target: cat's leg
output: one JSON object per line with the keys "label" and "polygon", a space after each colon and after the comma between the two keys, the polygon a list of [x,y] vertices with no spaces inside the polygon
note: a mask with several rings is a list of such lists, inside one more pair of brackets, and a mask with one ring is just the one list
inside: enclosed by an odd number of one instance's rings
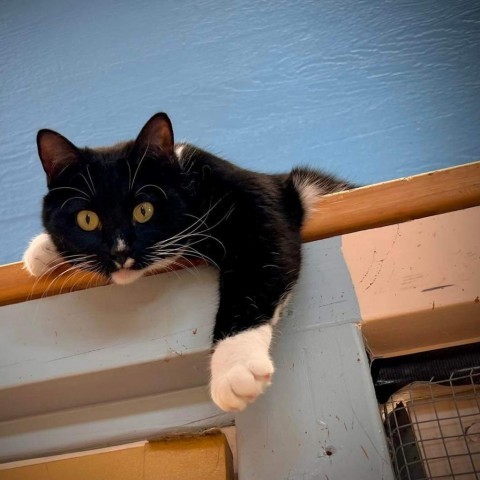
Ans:
{"label": "cat's leg", "polygon": [[282,294],[273,294],[278,300],[268,299],[269,308],[265,304],[265,292],[261,292],[261,299],[258,294],[260,289],[254,293],[255,287],[248,295],[241,291],[235,292],[232,299],[231,291],[228,295],[224,286],[221,290],[221,299],[214,336],[215,343],[211,361],[211,381],[210,388],[213,401],[222,409],[226,411],[240,411],[264,392],[267,386],[271,383],[274,367],[270,354],[270,349],[273,333],[273,328],[280,318],[282,311],[289,299],[289,290],[284,290]]}
{"label": "cat's leg", "polygon": [[23,256],[24,268],[33,276],[40,276],[46,273],[56,265],[62,261],[61,257],[51,239],[50,235],[46,233],[42,233],[32,239]]}
{"label": "cat's leg", "polygon": [[265,324],[219,341],[216,345],[211,360],[211,394],[213,401],[224,411],[241,411],[259,396],[271,382],[271,378],[274,371],[274,366],[269,351],[272,338],[272,325]]}

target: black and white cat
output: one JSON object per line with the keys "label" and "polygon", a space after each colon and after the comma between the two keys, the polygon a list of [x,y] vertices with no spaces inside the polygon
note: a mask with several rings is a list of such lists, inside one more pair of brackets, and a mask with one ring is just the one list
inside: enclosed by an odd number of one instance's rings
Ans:
{"label": "black and white cat", "polygon": [[50,130],[41,130],[37,137],[39,155],[47,177],[48,191],[43,204],[43,224],[46,232],[33,239],[24,256],[25,269],[37,277],[53,265],[64,262],[105,275],[118,284],[129,284],[150,271],[174,265],[180,257],[204,258],[219,269],[219,303],[213,335],[214,348],[211,360],[211,397],[222,410],[241,411],[270,385],[274,367],[269,353],[273,327],[278,321],[299,274],[301,259],[301,227],[313,208],[319,196],[353,187],[348,183],[309,169],[296,168],[289,174],[268,175],[245,170],[191,145],[175,144],[171,123],[166,113],[157,113],[146,123],[136,140],[105,148],[78,148],[60,134]]}

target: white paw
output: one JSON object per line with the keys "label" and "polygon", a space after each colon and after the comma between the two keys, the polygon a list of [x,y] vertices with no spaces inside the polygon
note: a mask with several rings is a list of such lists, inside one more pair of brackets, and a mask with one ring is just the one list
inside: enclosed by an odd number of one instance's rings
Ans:
{"label": "white paw", "polygon": [[269,352],[272,335],[272,326],[268,324],[238,334],[220,341],[216,346],[211,361],[211,396],[216,405],[225,411],[240,411],[245,409],[248,404],[253,402],[270,385],[274,367]]}
{"label": "white paw", "polygon": [[40,276],[46,273],[47,271],[60,262],[61,258],[58,253],[50,237],[47,233],[42,233],[32,239],[23,257],[24,268],[33,276]]}

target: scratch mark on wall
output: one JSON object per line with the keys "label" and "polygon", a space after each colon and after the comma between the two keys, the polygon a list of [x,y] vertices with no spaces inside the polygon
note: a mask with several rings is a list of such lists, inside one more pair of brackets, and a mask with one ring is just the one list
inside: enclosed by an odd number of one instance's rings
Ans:
{"label": "scratch mark on wall", "polygon": [[367,270],[363,276],[360,281],[360,283],[363,283],[364,279],[366,278],[370,271],[375,259],[376,251],[375,249],[373,252],[371,261],[367,269]]}
{"label": "scratch mark on wall", "polygon": [[338,300],[340,301],[336,301],[325,304],[319,305],[319,308],[321,308],[332,305],[337,304],[344,303],[348,301],[346,300]]}
{"label": "scratch mark on wall", "polygon": [[453,284],[444,284],[446,285],[442,285],[421,290],[421,292],[427,292],[436,290],[441,289],[447,288],[455,285]]}
{"label": "scratch mark on wall", "polygon": [[373,280],[370,283],[365,289],[366,290],[367,290],[374,284],[378,277],[381,273],[385,260],[388,258],[394,247],[396,243],[399,236],[400,236],[399,231],[400,226],[401,225],[397,224],[397,229],[396,233],[389,250],[388,250],[383,259],[379,260],[379,266],[377,271],[374,276]]}
{"label": "scratch mark on wall", "polygon": [[369,458],[368,454],[366,450],[362,445],[361,448],[363,452],[367,459],[369,459]]}

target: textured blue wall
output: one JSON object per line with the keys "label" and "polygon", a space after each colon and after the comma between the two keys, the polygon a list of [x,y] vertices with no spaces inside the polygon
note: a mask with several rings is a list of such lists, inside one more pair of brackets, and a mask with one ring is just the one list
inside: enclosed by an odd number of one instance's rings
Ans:
{"label": "textured blue wall", "polygon": [[160,109],[170,113],[178,137],[210,149],[246,167],[267,171],[285,170],[297,163],[325,168],[358,182],[370,183],[480,159],[480,13],[478,1],[365,0],[277,1],[242,0],[231,2],[200,0],[102,0],[92,1],[52,0],[0,0],[0,160],[2,165],[0,215],[0,264],[19,259],[28,239],[40,230],[40,199],[45,190],[44,175],[36,156],[35,133],[41,126],[57,129],[77,144],[103,145],[134,136],[149,116]]}

